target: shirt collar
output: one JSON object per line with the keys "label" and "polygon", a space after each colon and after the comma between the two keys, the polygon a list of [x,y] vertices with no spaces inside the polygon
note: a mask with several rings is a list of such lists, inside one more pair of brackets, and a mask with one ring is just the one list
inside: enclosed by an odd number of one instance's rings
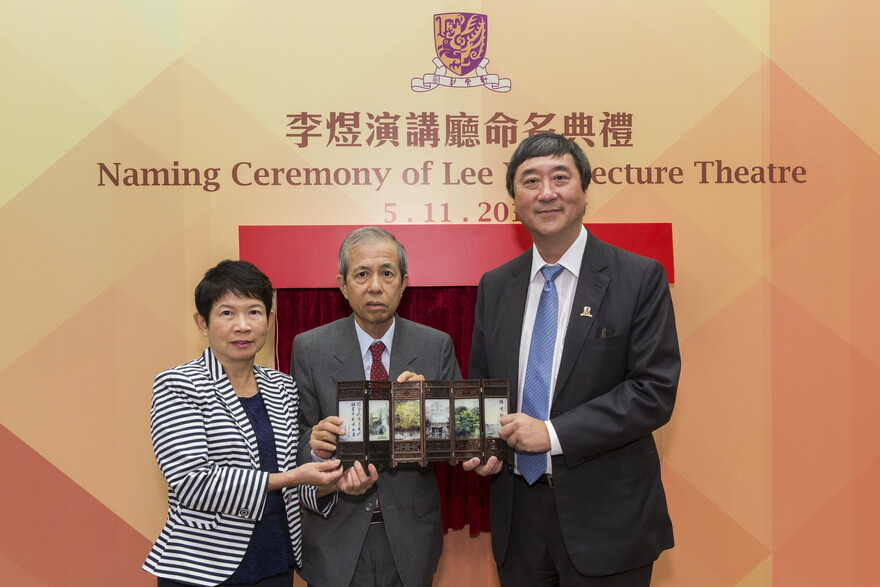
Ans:
{"label": "shirt collar", "polygon": [[393,317],[391,325],[384,335],[379,339],[374,339],[359,326],[356,320],[354,320],[358,341],[362,356],[366,356],[369,351],[370,345],[377,340],[381,340],[384,344],[390,355],[396,323],[396,317]]}
{"label": "shirt collar", "polygon": [[[588,236],[586,229],[582,226],[579,235],[559,260],[556,264],[560,265],[571,273],[577,278],[579,274]],[[533,244],[533,253],[530,280],[534,280],[539,271],[548,263],[541,256],[536,246]]]}

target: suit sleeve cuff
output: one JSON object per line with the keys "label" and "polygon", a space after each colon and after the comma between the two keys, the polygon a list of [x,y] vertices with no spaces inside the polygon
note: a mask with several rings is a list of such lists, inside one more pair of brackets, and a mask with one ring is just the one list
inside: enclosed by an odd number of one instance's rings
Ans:
{"label": "suit sleeve cuff", "polygon": [[335,507],[338,499],[338,492],[333,492],[321,498],[317,498],[317,488],[313,486],[300,486],[300,501],[303,506],[309,510],[325,518],[328,517]]}

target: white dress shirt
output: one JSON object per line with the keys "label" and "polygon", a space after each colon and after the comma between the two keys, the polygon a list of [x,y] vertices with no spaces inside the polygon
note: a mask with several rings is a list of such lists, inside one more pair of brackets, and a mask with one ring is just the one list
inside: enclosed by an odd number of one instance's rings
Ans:
{"label": "white dress shirt", "polygon": [[390,371],[390,356],[395,327],[395,321],[393,317],[391,326],[380,339],[374,339],[368,334],[355,322],[355,327],[364,365],[365,379],[370,381],[372,362],[372,354],[369,347],[376,341],[382,341],[385,345],[382,355],[382,361],[390,380],[394,380]]}
{"label": "white dress shirt", "polygon": [[[551,391],[547,398],[548,414],[552,398],[552,392],[555,388],[568,323],[588,235],[586,229],[582,227],[580,234],[555,265],[561,265],[564,269],[554,281],[558,296],[557,332],[553,356],[550,386]],[[522,406],[522,394],[533,329],[541,294],[545,281],[540,269],[549,264],[541,256],[537,248],[533,244],[533,256],[528,293],[521,337],[519,360],[519,392],[518,405]],[[550,456],[562,454],[561,445],[552,423],[545,420],[551,443],[551,449],[547,455],[547,472],[552,473]]]}

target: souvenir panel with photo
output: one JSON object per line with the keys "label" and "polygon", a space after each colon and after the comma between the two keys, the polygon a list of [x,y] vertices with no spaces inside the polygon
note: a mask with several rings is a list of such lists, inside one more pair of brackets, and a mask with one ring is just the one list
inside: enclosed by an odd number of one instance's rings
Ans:
{"label": "souvenir panel with photo", "polygon": [[457,398],[454,403],[455,407],[455,437],[457,440],[480,439],[480,405],[479,398]]}
{"label": "souvenir panel with photo", "polygon": [[369,402],[369,418],[368,423],[369,441],[375,441],[390,440],[390,404],[389,400],[381,400],[371,399]]}
{"label": "souvenir panel with photo", "polygon": [[425,399],[425,430],[426,438],[430,440],[449,440],[451,437],[450,414],[450,401],[448,397],[441,399]]}
{"label": "souvenir panel with photo", "polygon": [[419,440],[421,437],[421,404],[420,400],[414,399],[394,400],[394,440]]}

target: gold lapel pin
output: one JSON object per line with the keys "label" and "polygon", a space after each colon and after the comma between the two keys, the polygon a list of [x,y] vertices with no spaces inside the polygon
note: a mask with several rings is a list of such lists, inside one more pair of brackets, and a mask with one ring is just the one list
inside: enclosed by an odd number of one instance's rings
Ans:
{"label": "gold lapel pin", "polygon": [[579,315],[582,317],[588,317],[592,318],[593,316],[591,313],[591,307],[589,306],[585,306],[582,313]]}

